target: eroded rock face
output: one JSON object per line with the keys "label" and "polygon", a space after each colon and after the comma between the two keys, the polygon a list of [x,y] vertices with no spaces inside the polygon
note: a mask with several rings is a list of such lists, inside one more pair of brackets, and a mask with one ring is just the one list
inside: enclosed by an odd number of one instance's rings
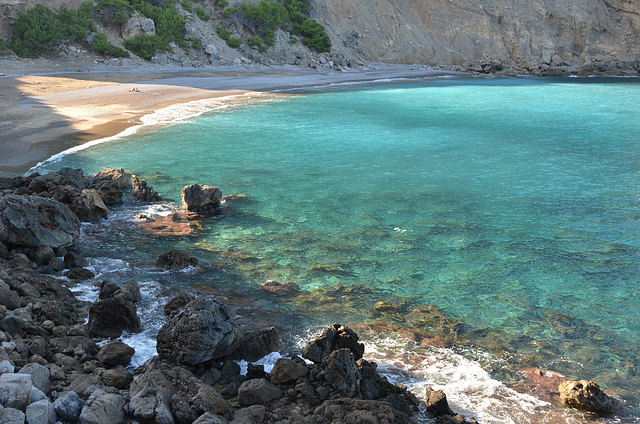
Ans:
{"label": "eroded rock face", "polygon": [[567,381],[560,384],[559,387],[560,397],[563,402],[571,406],[581,409],[594,412],[605,415],[612,414],[619,407],[616,400],[608,395],[600,388],[596,382],[590,381],[582,380],[580,381]]}
{"label": "eroded rock face", "polygon": [[359,342],[359,338],[356,333],[348,327],[337,324],[333,325],[323,330],[319,337],[309,342],[302,350],[302,356],[316,363],[322,363],[328,358],[334,350],[345,348],[351,351],[356,361],[362,358],[364,351],[364,345]]}
{"label": "eroded rock face", "polygon": [[109,211],[106,206],[101,197],[96,190],[90,189],[85,189],[70,196],[67,205],[76,216],[83,222],[89,222],[98,221],[102,219],[106,219],[109,215]]}
{"label": "eroded rock face", "polygon": [[217,187],[206,185],[193,184],[183,188],[181,192],[182,204],[186,210],[194,212],[204,212],[214,210],[220,207],[222,198],[222,193]]}
{"label": "eroded rock face", "polygon": [[160,357],[169,361],[180,364],[194,365],[222,357],[235,351],[242,341],[243,332],[231,319],[231,312],[229,308],[216,300],[196,299],[178,311],[160,330],[157,337],[157,350]]}
{"label": "eroded rock face", "polygon": [[132,190],[132,196],[134,199],[146,202],[154,202],[163,200],[159,193],[143,179],[133,175],[131,176]]}
{"label": "eroded rock face", "polygon": [[74,213],[66,206],[56,200],[34,196],[7,195],[0,198],[0,242],[29,248],[48,246],[54,248],[65,247],[75,244],[80,234],[80,221]]}

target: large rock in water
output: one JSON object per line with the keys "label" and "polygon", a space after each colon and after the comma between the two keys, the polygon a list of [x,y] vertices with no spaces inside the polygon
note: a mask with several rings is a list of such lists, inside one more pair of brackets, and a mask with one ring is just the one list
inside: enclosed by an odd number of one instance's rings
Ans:
{"label": "large rock in water", "polygon": [[148,184],[145,180],[134,175],[131,176],[132,190],[132,197],[137,200],[148,202],[162,201],[163,200],[159,193],[155,191],[153,187],[148,185]]}
{"label": "large rock in water", "polygon": [[159,331],[157,337],[157,350],[160,357],[175,363],[193,365],[222,357],[231,353],[236,350],[242,341],[243,331],[231,321],[231,311],[227,306],[215,300],[196,299],[177,312]]}
{"label": "large rock in water", "polygon": [[32,248],[43,246],[48,246],[54,248],[69,246],[75,244],[80,234],[80,228],[81,224],[77,216],[65,205],[53,199],[34,196],[25,196],[7,195],[0,198],[0,242]]}
{"label": "large rock in water", "polygon": [[136,308],[133,302],[120,298],[110,298],[96,302],[90,307],[89,314],[88,330],[90,335],[97,337],[116,338],[120,336],[124,330],[134,332],[138,332],[142,329],[140,320],[137,314]]}
{"label": "large rock in water", "polygon": [[217,187],[206,185],[192,184],[183,188],[181,194],[183,207],[189,211],[196,212],[210,211],[220,207],[222,199],[222,193]]}
{"label": "large rock in water", "polygon": [[582,380],[580,381],[567,381],[560,384],[559,387],[560,397],[563,402],[571,406],[581,409],[594,412],[605,415],[612,414],[618,407],[618,403],[614,398],[607,395],[595,382],[591,381]]}

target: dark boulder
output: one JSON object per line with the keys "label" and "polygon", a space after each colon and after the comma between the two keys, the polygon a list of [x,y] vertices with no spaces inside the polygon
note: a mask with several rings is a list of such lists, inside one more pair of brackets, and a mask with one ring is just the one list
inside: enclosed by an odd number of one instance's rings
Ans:
{"label": "dark boulder", "polygon": [[53,248],[68,246],[75,244],[80,234],[80,222],[69,208],[56,200],[35,196],[25,196],[7,195],[0,198],[0,241],[8,244],[33,248],[43,246],[49,246]]}
{"label": "dark boulder", "polygon": [[454,416],[455,414],[450,408],[447,401],[445,393],[441,390],[434,390],[430,387],[426,387],[424,400],[427,412],[435,417],[446,415]]}
{"label": "dark boulder", "polygon": [[83,268],[89,265],[88,261],[83,257],[77,253],[73,252],[67,252],[64,256],[64,262],[66,267],[70,269],[75,268]]}
{"label": "dark boulder", "polygon": [[121,298],[110,298],[95,302],[89,309],[89,315],[88,330],[91,335],[97,337],[112,338],[116,338],[120,336],[124,330],[132,332],[137,332],[141,331],[141,324],[136,309],[135,305],[131,302]]}
{"label": "dark boulder", "polygon": [[131,359],[135,353],[135,350],[118,339],[103,346],[97,354],[97,359],[105,365],[110,367],[120,365],[127,365],[130,363]]}
{"label": "dark boulder", "polygon": [[206,185],[192,184],[183,188],[181,192],[182,204],[186,210],[194,212],[204,212],[214,210],[220,207],[222,198],[222,192],[216,187]]}
{"label": "dark boulder", "polygon": [[253,380],[248,380],[242,383],[238,390],[238,400],[241,405],[247,406],[249,405],[264,404],[281,397],[283,395],[282,391],[272,383],[264,379],[251,379]]}
{"label": "dark boulder", "polygon": [[59,419],[64,422],[70,423],[74,423],[78,422],[81,413],[84,406],[84,402],[74,391],[67,391],[60,394],[54,402],[54,408]]}
{"label": "dark boulder", "polygon": [[215,300],[196,299],[177,312],[159,331],[157,337],[157,350],[160,357],[175,363],[193,365],[222,357],[231,353],[236,350],[242,341],[242,331],[231,319],[231,311],[227,306]]}
{"label": "dark boulder", "polygon": [[63,275],[73,280],[79,280],[81,281],[90,279],[95,277],[95,274],[91,271],[85,268],[75,268],[65,271]]}
{"label": "dark boulder", "polygon": [[267,329],[250,331],[245,333],[242,344],[239,347],[232,355],[232,359],[243,359],[252,362],[259,360],[270,353],[278,350],[280,346],[278,331],[273,327]]}
{"label": "dark boulder", "polygon": [[276,362],[270,374],[271,381],[276,384],[288,384],[294,382],[307,374],[307,367],[303,364],[294,361],[290,359],[283,358],[279,358]]}
{"label": "dark boulder", "polygon": [[315,339],[307,343],[302,352],[302,356],[316,363],[321,363],[325,361],[334,350],[345,348],[351,351],[356,361],[362,358],[364,351],[364,345],[359,342],[359,338],[355,332],[348,327],[338,324],[335,324],[323,330],[321,334]]}

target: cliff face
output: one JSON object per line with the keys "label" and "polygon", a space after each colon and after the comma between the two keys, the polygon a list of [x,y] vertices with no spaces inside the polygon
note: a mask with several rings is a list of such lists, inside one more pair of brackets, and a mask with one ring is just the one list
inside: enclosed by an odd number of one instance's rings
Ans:
{"label": "cliff face", "polygon": [[634,62],[638,61],[640,18],[640,1],[633,0],[315,0],[313,14],[327,29],[335,48],[348,57],[354,55],[361,60],[400,63],[471,66],[496,60],[508,67],[531,69],[547,64],[581,67],[597,60],[607,61]]}
{"label": "cliff face", "polygon": [[[569,72],[638,74],[640,67],[640,0],[311,0],[313,17],[324,25],[332,42],[332,53],[322,60],[353,64],[357,61],[431,65],[487,72],[509,68],[517,72],[561,75]],[[212,8],[203,3],[214,19],[205,25],[179,7],[177,12],[189,16],[188,35],[200,37],[205,45],[214,46],[219,53],[216,60],[197,60],[193,63],[226,64],[243,55],[253,62],[272,64],[290,63],[299,65],[325,63],[299,44],[291,45],[287,34],[279,35],[284,41],[262,55],[248,49],[231,50],[215,33],[215,27],[219,22]],[[41,1],[57,10],[61,6],[76,7],[83,0],[0,0],[0,36],[9,36],[12,23],[20,12]],[[111,34],[110,40],[120,45],[123,36]]]}

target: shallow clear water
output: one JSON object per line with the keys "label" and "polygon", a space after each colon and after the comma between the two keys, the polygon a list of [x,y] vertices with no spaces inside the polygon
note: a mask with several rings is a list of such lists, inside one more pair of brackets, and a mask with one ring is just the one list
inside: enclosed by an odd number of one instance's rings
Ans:
{"label": "shallow clear water", "polygon": [[[181,187],[193,183],[217,185],[225,194],[245,193],[248,198],[229,201],[223,214],[199,221],[200,228],[189,236],[153,237],[131,226],[132,209],[117,208],[107,227],[85,226],[84,248],[90,256],[127,260],[127,267],[105,267],[101,276],[187,285],[203,284],[228,296],[233,292],[256,303],[238,307],[249,315],[248,321],[279,320],[292,337],[336,321],[363,322],[374,320],[369,309],[380,299],[403,305],[407,311],[419,304],[434,304],[463,326],[452,348],[485,367],[496,379],[518,385],[518,368],[539,367],[560,371],[572,378],[593,379],[625,401],[630,420],[639,415],[640,380],[637,353],[640,347],[639,258],[640,83],[627,80],[498,79],[494,80],[440,80],[335,90],[322,90],[216,111],[187,122],[94,146],[43,165],[42,170],[71,166],[94,172],[107,167],[124,167],[147,179],[164,197],[179,200]],[[218,264],[200,273],[161,273],[153,267],[153,256],[174,247],[186,250],[202,262]],[[259,285],[268,279],[296,282],[303,293],[295,299],[264,294]],[[529,422],[517,412],[475,411],[493,422]],[[392,323],[405,326],[401,318]]]}

